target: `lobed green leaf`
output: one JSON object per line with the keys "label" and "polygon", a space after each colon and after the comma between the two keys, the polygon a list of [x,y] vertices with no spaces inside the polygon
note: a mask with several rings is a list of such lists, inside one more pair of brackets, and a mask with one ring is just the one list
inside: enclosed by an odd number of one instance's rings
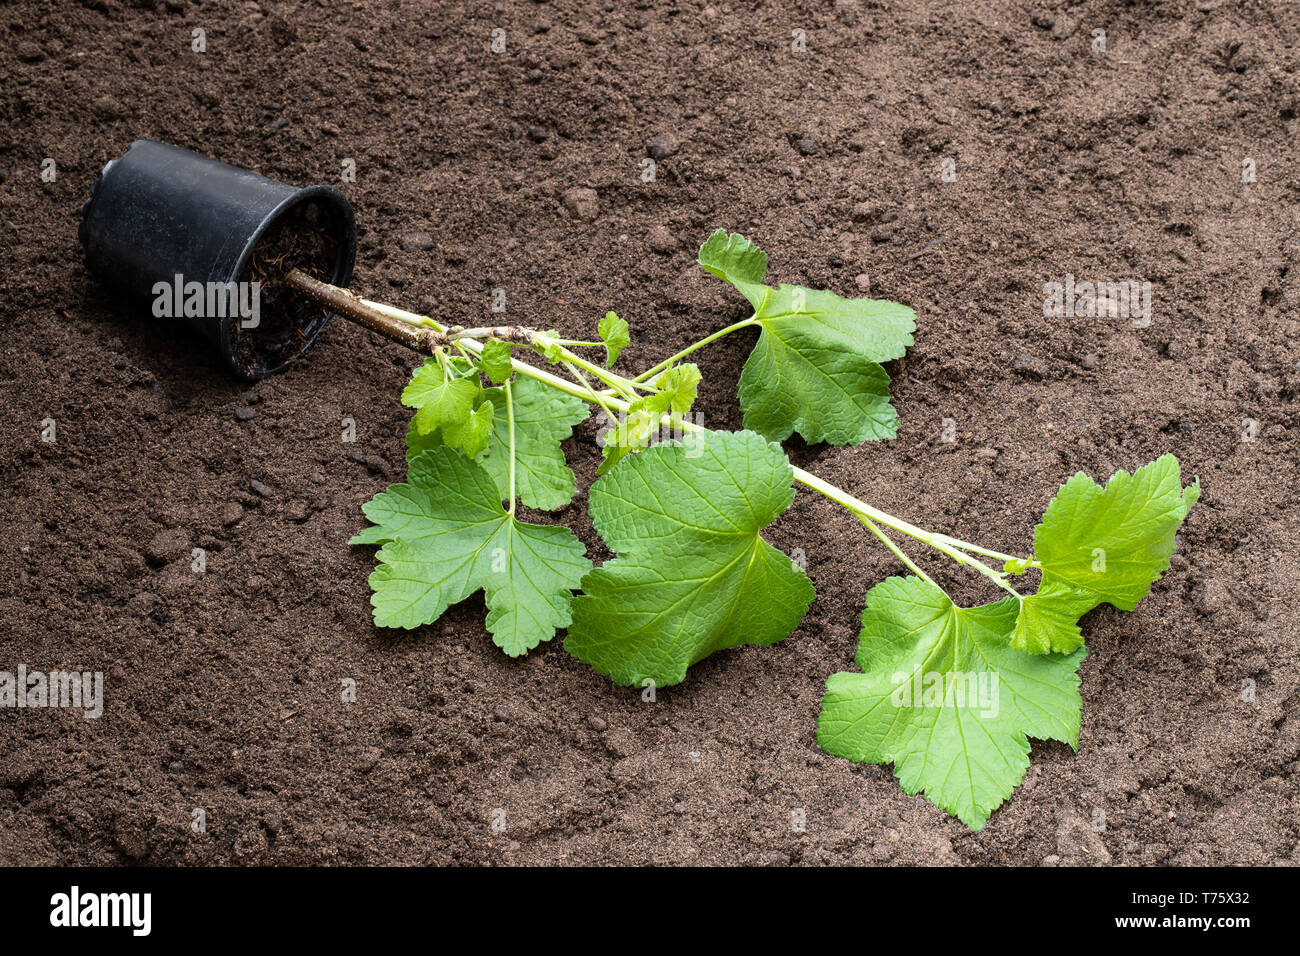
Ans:
{"label": "lobed green leaf", "polygon": [[496,644],[512,657],[524,654],[570,622],[572,593],[591,566],[581,542],[565,527],[523,523],[503,509],[496,483],[483,467],[444,445],[424,451],[409,462],[407,483],[395,484],[362,507],[373,524],[350,540],[352,544],[380,544],[379,565],[370,577],[374,622],[379,626],[411,629],[436,621],[447,608],[483,588],[488,612],[486,625]]}
{"label": "lobed green leaf", "polygon": [[417,410],[412,423],[420,434],[429,434],[444,426],[463,423],[473,411],[480,388],[476,375],[467,366],[443,365],[435,358],[430,357],[416,370],[401,396],[402,403]]}
{"label": "lobed green leaf", "polygon": [[817,732],[818,743],[829,753],[862,763],[892,763],[904,792],[924,795],[977,831],[1023,778],[1028,766],[1029,737],[1059,740],[1077,748],[1082,706],[1077,669],[1085,654],[1081,648],[1070,655],[1028,655],[1007,645],[1018,614],[1016,598],[973,608],[957,608],[940,589],[916,577],[894,577],[870,589],[863,614],[857,662],[862,673],[837,673],[828,680]]}
{"label": "lobed green leaf", "polygon": [[753,432],[693,434],[691,444],[660,444],[628,459],[592,486],[589,506],[597,531],[617,556],[585,577],[565,644],[569,652],[620,684],[667,686],[682,681],[690,665],[719,650],[748,643],[771,644],[785,637],[798,625],[814,596],[812,584],[790,559],[761,538],[761,531],[788,507],[793,498],[792,470],[782,450]]}
{"label": "lobed green leaf", "polygon": [[496,339],[490,339],[484,343],[480,358],[481,367],[490,380],[496,384],[502,384],[511,376],[513,369],[510,344]]}
{"label": "lobed green leaf", "polygon": [[1198,483],[1183,487],[1178,459],[1168,454],[1130,474],[1119,470],[1103,488],[1082,472],[1075,474],[1060,488],[1035,530],[1035,560],[1043,574],[1037,593],[1025,597],[1011,642],[1013,647],[1034,653],[1069,652],[1084,642],[1076,621],[1103,601],[1123,610],[1132,610],[1168,568],[1179,528],[1200,494]]}
{"label": "lobed green leaf", "polygon": [[751,303],[761,335],[741,375],[739,394],[745,426],[779,442],[797,432],[808,441],[848,445],[897,435],[897,415],[889,400],[889,377],[880,363],[901,357],[912,343],[916,313],[906,306],[881,300],[845,299],[833,293],[787,285],[762,285],[768,258],[746,238],[719,230],[702,247],[699,260],[703,268],[734,285]]}
{"label": "lobed green leaf", "polygon": [[723,229],[717,229],[701,247],[698,259],[700,265],[714,275],[733,285],[746,296],[757,311],[766,290],[762,285],[769,264],[767,255],[752,242],[740,234],[729,234]]}

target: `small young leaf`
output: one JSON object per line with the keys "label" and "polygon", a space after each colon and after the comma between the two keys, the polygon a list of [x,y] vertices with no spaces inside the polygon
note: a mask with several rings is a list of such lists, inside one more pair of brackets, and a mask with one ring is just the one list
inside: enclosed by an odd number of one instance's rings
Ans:
{"label": "small young leaf", "polygon": [[1011,646],[1018,650],[1039,654],[1050,652],[1067,653],[1083,645],[1083,636],[1077,621],[1098,603],[1095,596],[1079,591],[1055,581],[1044,580],[1037,593],[1024,597],[1010,640]]}
{"label": "small young leaf", "polygon": [[1083,642],[1076,621],[1103,601],[1123,610],[1132,610],[1169,566],[1178,528],[1200,494],[1197,482],[1183,488],[1178,460],[1168,454],[1130,474],[1119,470],[1103,488],[1081,471],[1067,481],[1050,504],[1035,531],[1035,558],[1043,573],[1038,593],[1026,597],[1010,643],[1014,648],[1035,653],[1071,651]]}
{"label": "small young leaf", "polygon": [[[564,360],[564,347],[553,341],[542,349],[542,353],[550,364],[557,364]],[[557,330],[552,329],[542,333],[546,338],[553,339],[559,338],[559,334]]]}
{"label": "small young leaf", "polygon": [[[566,462],[561,442],[571,436],[573,427],[588,418],[590,408],[580,400],[551,389],[532,379],[520,377],[512,386],[516,431],[516,494],[525,505],[541,510],[555,510],[568,505],[576,490],[576,481]],[[503,388],[488,388],[483,392],[496,408],[486,448],[476,458],[495,480],[503,499],[509,492],[509,427]],[[440,434],[421,435],[413,426],[407,433],[407,456],[408,462],[423,451],[444,444]]]}
{"label": "small young leaf", "polygon": [[693,405],[702,376],[696,365],[689,363],[667,369],[650,382],[659,390],[633,401],[619,423],[601,433],[603,460],[597,471],[597,477],[604,475],[628,453],[647,447],[657,437],[666,437],[662,433],[664,415],[669,415],[674,427],[679,426],[681,418]]}
{"label": "small young leaf", "polygon": [[414,374],[401,396],[402,404],[417,409],[413,425],[420,434],[427,434],[445,425],[452,425],[464,422],[471,413],[480,390],[477,378],[468,370],[452,366],[445,370],[435,358],[428,358]]}
{"label": "small young leaf", "polygon": [[[703,380],[699,367],[692,363],[685,364],[674,366],[657,375],[651,382],[659,391],[656,397],[667,396],[666,406],[659,413],[670,410],[680,416],[690,410],[696,398],[699,384]],[[663,402],[661,397],[659,405]]]}
{"label": "small young leaf", "polygon": [[671,394],[655,393],[633,401],[620,420],[612,427],[603,430],[600,436],[603,460],[597,470],[597,477],[603,476],[630,452],[647,447],[658,430],[660,421],[671,405]]}
{"label": "small young leaf", "polygon": [[1029,737],[1062,741],[1077,749],[1082,707],[1077,669],[1085,654],[1081,649],[1070,655],[1028,655],[1007,646],[1018,608],[1015,597],[975,608],[957,608],[940,589],[916,577],[891,577],[870,590],[863,615],[857,663],[863,673],[837,673],[829,679],[818,724],[817,741],[829,753],[862,763],[892,763],[902,788],[911,795],[924,789],[926,797],[977,831],[1023,778],[1028,766]]}
{"label": "small young leaf", "polygon": [[565,645],[568,651],[620,684],[639,685],[648,678],[659,687],[679,683],[691,665],[718,650],[748,643],[771,644],[787,636],[799,623],[814,595],[811,583],[788,557],[762,539],[760,532],[789,506],[793,498],[792,469],[779,447],[750,432],[710,432],[689,446],[661,443],[634,457],[592,485],[589,504],[596,528],[617,557],[585,576]]}
{"label": "small young leaf", "polygon": [[442,427],[442,437],[445,444],[459,450],[471,458],[480,454],[487,446],[493,429],[494,407],[492,401],[486,399],[464,421],[453,424],[447,424]]}
{"label": "small young leaf", "polygon": [[495,339],[489,339],[484,344],[480,359],[482,369],[495,384],[501,384],[509,378],[513,370],[510,345],[505,342]]}
{"label": "small young leaf", "polygon": [[627,347],[631,341],[628,323],[611,310],[600,321],[598,325],[598,333],[606,348],[607,358],[606,367],[610,369],[617,360],[623,348]]}
{"label": "small young leaf", "polygon": [[482,587],[488,610],[486,625],[497,645],[515,657],[553,637],[556,630],[569,624],[572,593],[591,566],[581,542],[565,527],[521,523],[503,509],[495,481],[481,466],[446,446],[426,450],[410,462],[407,483],[393,485],[362,507],[373,525],[352,538],[351,544],[380,544],[379,565],[370,577],[375,625],[413,629],[437,620],[450,604],[461,602]]}

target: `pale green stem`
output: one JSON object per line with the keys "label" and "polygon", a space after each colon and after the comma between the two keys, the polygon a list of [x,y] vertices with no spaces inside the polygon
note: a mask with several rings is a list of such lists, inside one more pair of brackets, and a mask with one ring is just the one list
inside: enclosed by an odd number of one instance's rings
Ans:
{"label": "pale green stem", "polygon": [[990,567],[972,556],[937,542],[932,546],[947,555],[959,564],[975,570],[1021,601],[1022,597],[1007,581],[1005,573]]}
{"label": "pale green stem", "polygon": [[946,555],[961,565],[976,571],[993,581],[1001,588],[1016,596],[1021,597],[1006,581],[1006,574],[992,568],[958,548],[966,544],[948,536],[927,531],[873,507],[842,490],[797,467],[793,469],[795,480],[833,500],[854,514],[870,518],[924,543]]}
{"label": "pale green stem", "polygon": [[879,527],[874,521],[862,515],[856,515],[859,521],[874,535],[907,567],[917,576],[927,583],[942,591],[943,589],[904,553]]}
{"label": "pale green stem", "polygon": [[[455,348],[460,355],[468,359],[472,357],[470,352],[462,346],[460,340],[454,340],[449,343],[451,347]],[[442,354],[440,349],[438,355]]]}
{"label": "pale green stem", "polygon": [[956,539],[947,535],[939,534],[935,536],[951,545],[963,550],[1004,561],[1017,560],[1016,556],[1006,554]]}
{"label": "pale green stem", "polygon": [[362,303],[397,320],[413,326],[430,328],[436,331],[445,333],[448,327],[427,316],[414,313],[383,303],[361,298]]}
{"label": "pale green stem", "polygon": [[[873,507],[839,488],[800,468],[793,467],[795,480],[833,500],[852,512],[865,515],[880,523],[952,556],[955,548],[1010,560],[1012,556],[1002,555],[946,535],[928,531]],[[962,564],[974,560],[964,554]],[[989,568],[980,562],[974,564],[979,566],[990,572]]]}
{"label": "pale green stem", "polygon": [[747,319],[733,324],[718,331],[693,344],[635,377],[632,382],[641,382],[668,368],[681,359],[689,355],[698,349],[730,333],[759,323],[755,315]]}
{"label": "pale green stem", "polygon": [[[637,394],[622,377],[587,361],[574,353],[561,346],[561,351],[565,359],[573,365],[584,370],[626,398],[635,399]],[[539,334],[534,339],[539,351],[544,351],[548,345],[558,345],[559,341],[543,334]]]}
{"label": "pale green stem", "polygon": [[616,420],[617,417],[602,394],[596,391],[579,369],[571,362],[566,360],[564,363],[574,377],[583,387],[587,393],[586,400],[596,403],[604,410],[611,420]]}
{"label": "pale green stem", "polygon": [[506,401],[508,423],[510,456],[509,463],[509,503],[508,514],[514,515],[516,508],[516,446],[515,423],[511,384],[508,379],[504,384],[504,390]]}
{"label": "pale green stem", "polygon": [[[623,379],[624,384],[628,387],[650,393],[657,391],[656,387],[651,384]],[[610,388],[601,390],[600,394],[608,396],[615,396],[621,394]]]}

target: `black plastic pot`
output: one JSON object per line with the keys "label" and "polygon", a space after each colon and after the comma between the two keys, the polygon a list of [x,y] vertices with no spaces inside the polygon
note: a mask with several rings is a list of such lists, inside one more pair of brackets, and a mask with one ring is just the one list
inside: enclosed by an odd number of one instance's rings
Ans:
{"label": "black plastic pot", "polygon": [[[114,289],[148,307],[156,322],[184,322],[200,332],[217,347],[227,365],[243,379],[258,379],[279,371],[307,351],[330,317],[330,313],[275,284],[293,266],[338,286],[349,284],[356,252],[356,226],[350,203],[338,190],[324,186],[296,188],[155,140],[137,140],[121,157],[106,164],[85,206],[79,232],[89,271]],[[241,289],[244,304],[257,301],[256,316],[239,314],[237,294],[223,304],[217,284],[229,289],[228,283],[249,283]],[[252,297],[253,282],[259,283],[257,300]]]}

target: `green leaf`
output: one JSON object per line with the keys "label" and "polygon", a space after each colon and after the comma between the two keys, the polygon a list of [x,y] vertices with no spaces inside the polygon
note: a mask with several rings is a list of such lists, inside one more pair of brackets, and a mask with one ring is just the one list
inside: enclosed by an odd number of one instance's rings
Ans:
{"label": "green leaf", "polygon": [[718,650],[748,643],[771,644],[785,637],[798,625],[814,596],[812,584],[788,557],[762,539],[760,532],[789,506],[793,498],[792,469],[779,447],[750,432],[709,432],[691,445],[659,444],[631,458],[592,485],[589,505],[597,531],[617,556],[582,579],[584,594],[576,599],[565,649],[618,683],[637,685],[648,679],[662,687],[682,681],[689,666]]}
{"label": "green leaf", "polygon": [[442,426],[442,436],[445,444],[461,451],[470,458],[477,456],[486,448],[493,431],[494,407],[492,401],[486,399],[462,422]]}
{"label": "green leaf", "polygon": [[603,476],[628,454],[647,447],[657,438],[665,437],[663,421],[665,415],[675,410],[676,405],[686,401],[686,410],[693,399],[698,380],[693,382],[687,377],[671,380],[667,389],[646,395],[631,402],[619,421],[599,434],[603,460],[597,471],[597,477]]}
{"label": "green leaf", "polygon": [[471,370],[450,365],[445,369],[434,356],[416,370],[401,396],[402,404],[418,410],[412,423],[420,434],[427,434],[445,425],[452,425],[464,422],[471,413],[480,390],[479,382]]}
{"label": "green leaf", "polygon": [[1178,529],[1200,494],[1197,482],[1183,488],[1177,458],[1166,455],[1132,473],[1118,471],[1103,488],[1082,472],[1076,473],[1060,489],[1035,530],[1035,559],[1043,573],[1038,593],[1026,597],[1011,641],[1014,648],[1035,653],[1071,651],[1083,642],[1077,619],[1104,601],[1122,610],[1132,610],[1169,566]]}
{"label": "green leaf", "polygon": [[718,231],[705,242],[698,259],[704,268],[735,286],[752,303],[762,333],[741,375],[739,394],[745,426],[779,442],[797,432],[810,442],[853,444],[897,435],[897,415],[889,400],[889,378],[880,363],[901,357],[912,343],[916,313],[906,306],[881,300],[845,299],[833,293],[789,285],[763,286],[768,258],[743,236]]}
{"label": "green leaf", "polygon": [[660,414],[669,410],[678,415],[685,414],[692,406],[696,398],[702,375],[698,367],[692,363],[685,363],[670,368],[660,373],[650,382],[657,390],[655,408],[661,407]]}
{"label": "green leaf", "polygon": [[679,435],[681,416],[688,412],[694,402],[702,376],[696,364],[687,363],[664,370],[650,382],[658,391],[641,397],[631,403],[619,422],[600,433],[603,460],[597,471],[597,477],[603,476],[629,453],[646,447],[657,437],[668,438],[664,430],[664,416],[669,415],[673,438]]}
{"label": "green leaf", "polygon": [[851,444],[896,436],[898,418],[889,398],[889,376],[879,363],[903,355],[915,326],[913,310],[894,303],[874,300],[847,300],[830,293],[783,285],[769,293],[755,312],[763,331],[742,373],[738,392],[746,426],[780,442],[796,431],[811,443]]}
{"label": "green leaf", "polygon": [[824,343],[826,347],[855,351],[863,357],[878,363],[902,357],[913,342],[911,333],[915,330],[915,312],[910,308],[890,301],[866,299],[845,299],[831,292],[783,284],[770,292],[755,314],[766,329],[797,329],[804,338]]}
{"label": "green leaf", "polygon": [[496,644],[512,657],[525,653],[569,623],[572,593],[591,566],[581,542],[565,527],[521,523],[502,508],[497,484],[484,468],[446,446],[426,450],[410,462],[407,483],[393,485],[362,507],[373,525],[351,539],[351,544],[383,544],[377,555],[380,564],[370,577],[375,624],[384,627],[414,628],[436,621],[450,604],[460,602],[482,587],[488,611],[486,624]]}
{"label": "green leaf", "polygon": [[510,344],[496,339],[490,339],[484,343],[480,358],[481,366],[491,381],[497,384],[501,384],[509,378],[513,371]]}
{"label": "green leaf", "polygon": [[1050,652],[1067,653],[1083,645],[1083,636],[1077,621],[1098,603],[1095,597],[1054,581],[1045,581],[1040,586],[1038,593],[1024,597],[1010,640],[1011,646],[1018,650],[1039,654]]}
{"label": "green leaf", "polygon": [[627,347],[631,341],[628,323],[611,310],[600,321],[598,325],[598,333],[606,348],[607,358],[606,367],[610,369],[617,360],[623,348]]}
{"label": "green leaf", "polygon": [[762,285],[768,265],[768,255],[741,234],[729,234],[723,229],[719,229],[709,237],[701,248],[698,259],[700,265],[714,275],[733,285],[747,297],[756,310],[767,290]]}
{"label": "green leaf", "polygon": [[557,330],[552,329],[544,332],[543,337],[551,341],[542,348],[542,353],[550,364],[557,364],[564,360],[565,349],[554,340],[560,337]]}
{"label": "green leaf", "polygon": [[[588,418],[590,408],[580,400],[551,389],[532,379],[521,377],[512,384],[516,429],[516,494],[525,505],[541,510],[556,510],[569,504],[576,490],[575,476],[566,464],[561,442],[571,436],[573,427]],[[486,448],[476,458],[495,480],[503,500],[509,493],[509,428],[503,388],[491,388],[483,391],[496,408]],[[411,460],[423,451],[444,444],[441,435],[420,435],[413,426],[407,433],[407,459]]]}
{"label": "green leaf", "polygon": [[1168,569],[1177,530],[1199,496],[1199,484],[1182,487],[1178,458],[1169,453],[1131,474],[1121,470],[1112,476],[1104,488],[1079,471],[1061,487],[1035,530],[1035,558],[1048,576],[1079,589],[1090,591],[1122,610],[1132,610],[1163,572]]}
{"label": "green leaf", "polygon": [[1018,612],[1016,598],[974,608],[957,608],[940,589],[916,577],[894,577],[871,589],[863,615],[857,663],[862,673],[836,673],[828,681],[818,726],[817,741],[829,753],[862,763],[892,763],[902,788],[911,795],[924,790],[926,797],[977,831],[1023,778],[1028,766],[1029,738],[1060,740],[1077,749],[1082,704],[1077,669],[1085,654],[1081,649],[1070,655],[1028,655],[1007,645]]}
{"label": "green leaf", "polygon": [[[581,400],[549,388],[534,380],[520,377],[512,386],[514,404],[516,467],[516,493],[525,505],[541,510],[556,510],[569,504],[576,490],[576,481],[566,462],[561,442],[571,437],[574,426],[586,420],[590,412],[588,405]],[[497,482],[503,496],[509,492],[509,432],[503,391],[492,390],[497,412],[492,439],[480,461]]]}
{"label": "green leaf", "polygon": [[634,400],[621,418],[610,427],[602,429],[599,435],[602,453],[602,461],[597,470],[597,478],[606,474],[629,453],[647,447],[658,432],[660,420],[666,412],[670,399],[664,399],[657,393]]}

